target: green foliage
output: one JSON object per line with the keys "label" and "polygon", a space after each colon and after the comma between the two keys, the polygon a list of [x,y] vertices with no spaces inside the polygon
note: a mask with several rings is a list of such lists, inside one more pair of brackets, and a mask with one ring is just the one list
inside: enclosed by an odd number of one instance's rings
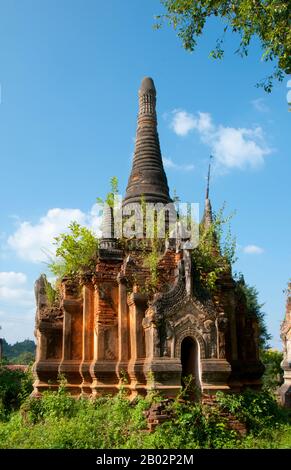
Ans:
{"label": "green foliage", "polygon": [[276,350],[268,349],[266,350],[262,350],[260,356],[261,360],[265,366],[265,372],[263,376],[263,381],[264,387],[271,390],[275,390],[282,382],[283,371],[280,365],[283,359],[283,353]]}
{"label": "green foliage", "polygon": [[51,262],[49,266],[50,271],[59,278],[66,276],[70,277],[90,271],[94,271],[96,265],[98,254],[98,238],[87,228],[82,226],[76,222],[72,222],[69,226],[69,233],[63,233],[56,237],[54,243],[57,247],[56,252],[56,260]]}
{"label": "green foliage", "polygon": [[[34,341],[27,339],[21,342],[17,342],[13,345],[8,344],[4,338],[3,341],[3,355],[10,363],[19,364],[28,364],[34,360],[36,346]],[[21,361],[25,360],[25,362]]]}
{"label": "green foliage", "polygon": [[43,274],[45,288],[45,292],[48,303],[49,306],[51,307],[55,305],[58,299],[58,292],[56,288],[48,281],[46,276],[47,275]]}
{"label": "green foliage", "polygon": [[246,390],[243,394],[227,394],[220,392],[216,393],[216,398],[219,405],[222,409],[227,411],[246,424],[248,431],[251,431],[255,435],[260,433],[265,427],[266,429],[275,428],[279,425],[286,422],[287,418],[285,411],[279,407],[275,397],[273,394],[266,390],[258,392],[250,390]]}
{"label": "green foliage", "polygon": [[236,287],[237,291],[241,293],[245,297],[247,307],[248,315],[253,318],[256,318],[258,322],[259,332],[259,344],[260,350],[264,350],[269,348],[269,343],[271,336],[268,332],[264,317],[265,315],[262,310],[263,304],[260,304],[258,300],[258,292],[255,287],[246,284],[243,275],[239,274],[238,279],[236,283]]}
{"label": "green foliage", "polygon": [[198,1],[190,0],[160,0],[167,10],[166,14],[157,17],[157,28],[161,27],[162,21],[166,20],[178,31],[178,35],[182,41],[185,49],[193,52],[197,45],[197,40],[203,33],[207,22],[210,18],[217,17],[222,19],[222,34],[217,39],[215,48],[210,52],[210,56],[215,59],[222,59],[224,55],[223,43],[227,31],[238,34],[240,38],[239,48],[235,51],[242,57],[247,57],[251,40],[256,37],[259,39],[263,52],[260,60],[265,61],[273,61],[277,63],[272,74],[257,85],[262,87],[269,93],[272,89],[274,79],[283,80],[284,72],[289,75],[291,71],[291,40],[290,17],[290,0],[202,0]]}
{"label": "green foliage", "polygon": [[20,370],[11,370],[4,366],[0,364],[0,419],[4,420],[8,419],[11,412],[19,408],[21,404],[27,397],[32,391],[32,373],[30,368],[28,371],[24,372]]}
{"label": "green foliage", "polygon": [[144,255],[144,263],[145,267],[149,268],[150,273],[150,277],[146,282],[146,290],[149,292],[154,292],[157,288],[159,279],[158,274],[158,265],[160,258],[160,254],[157,247],[157,245],[153,240],[152,246],[152,250]]}
{"label": "green foliage", "polygon": [[[286,418],[271,395],[266,392],[262,393],[246,392],[242,395],[217,394],[218,406],[214,407],[185,401],[180,397],[169,405],[172,418],[156,428],[153,433],[145,432],[148,427],[143,413],[152,403],[162,400],[157,394],[151,394],[145,398],[139,397],[130,403],[123,390],[115,396],[106,396],[95,399],[78,399],[70,397],[65,390],[65,383],[62,379],[58,392],[46,391],[41,399],[27,398],[22,405],[20,411],[11,415],[9,421],[0,423],[0,448],[62,448],[66,449],[81,448],[107,449],[112,448],[152,448],[163,449],[170,448],[177,449],[250,447],[267,445],[267,439],[272,440],[272,432],[280,442],[290,442],[291,434],[291,427],[286,424]],[[220,411],[229,412],[247,423],[250,434],[245,438],[240,440],[235,431],[231,430],[224,415]]]}
{"label": "green foliage", "polygon": [[[118,178],[115,176],[114,176],[110,178],[110,183],[111,191],[107,194],[106,198],[105,203],[109,205],[109,207],[113,208],[114,206],[115,195],[116,196],[117,196],[119,192],[118,185]],[[102,198],[98,197],[96,199],[97,203],[102,204],[104,204],[104,202]]]}
{"label": "green foliage", "polygon": [[194,249],[192,254],[194,263],[196,285],[200,292],[210,293],[215,291],[216,287],[216,282],[223,273],[231,270],[231,265],[235,262],[236,258],[235,254],[236,248],[236,243],[235,239],[231,234],[230,225],[230,221],[233,215],[228,216],[224,216],[224,205],[217,213],[213,215],[213,223],[206,229],[202,223],[200,229],[200,235],[198,247]]}
{"label": "green foliage", "polygon": [[143,194],[141,197],[141,210],[143,215],[143,219],[144,233],[151,237],[142,241],[143,251],[142,249],[143,258],[143,262],[144,266],[148,268],[150,272],[150,277],[146,280],[146,284],[145,288],[146,292],[152,293],[157,290],[159,280],[158,265],[161,258],[161,253],[159,248],[158,229],[160,223],[161,225],[164,218],[164,212],[158,213],[159,214],[152,213],[152,217],[149,216],[149,209],[146,208],[146,204]]}
{"label": "green foliage", "polygon": [[27,351],[21,353],[17,356],[11,359],[10,359],[9,363],[11,364],[24,365],[28,365],[34,362],[35,360],[35,353],[29,352],[31,351]]}

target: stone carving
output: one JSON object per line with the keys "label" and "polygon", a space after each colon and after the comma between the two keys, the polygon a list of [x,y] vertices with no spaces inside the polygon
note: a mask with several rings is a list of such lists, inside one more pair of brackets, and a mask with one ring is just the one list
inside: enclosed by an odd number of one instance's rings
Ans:
{"label": "stone carving", "polygon": [[228,320],[225,315],[224,313],[220,313],[217,319],[217,324],[218,344],[218,357],[221,359],[225,359],[226,355],[226,331],[228,324]]}
{"label": "stone carving", "polygon": [[203,324],[204,328],[204,332],[202,335],[205,342],[207,346],[208,356],[212,358],[217,357],[217,348],[216,333],[215,322],[212,320],[206,320]]}

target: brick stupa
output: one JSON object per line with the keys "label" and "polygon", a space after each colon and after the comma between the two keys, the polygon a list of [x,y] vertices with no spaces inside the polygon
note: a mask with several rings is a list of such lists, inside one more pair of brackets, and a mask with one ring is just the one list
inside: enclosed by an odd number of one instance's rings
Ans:
{"label": "brick stupa", "polygon": [[[116,393],[123,386],[131,398],[154,389],[168,397],[176,396],[183,385],[185,376],[192,376],[196,391],[195,398],[219,391],[239,391],[246,387],[260,388],[260,378],[264,369],[259,359],[257,320],[248,315],[245,298],[238,291],[230,269],[218,279],[215,295],[200,296],[195,282],[192,249],[181,248],[181,244],[176,240],[161,240],[159,244],[159,259],[157,267],[157,284],[154,292],[150,287],[151,269],[144,261],[144,256],[152,250],[149,242],[141,244],[137,239],[124,244],[114,237],[112,226],[113,215],[110,211],[104,214],[103,233],[95,271],[86,273],[76,279],[62,278],[59,304],[50,305],[46,296],[44,275],[37,279],[35,287],[37,307],[35,331],[37,342],[34,391],[35,397],[48,388],[58,388],[58,374],[63,374],[67,380],[67,388],[73,395],[96,396],[109,393]],[[134,157],[123,206],[124,210],[142,199],[147,203],[171,203],[166,175],[163,166],[157,129],[156,106],[156,91],[152,78],[144,78],[139,91],[139,114]],[[208,187],[204,217],[201,225],[210,226],[212,219]]]}

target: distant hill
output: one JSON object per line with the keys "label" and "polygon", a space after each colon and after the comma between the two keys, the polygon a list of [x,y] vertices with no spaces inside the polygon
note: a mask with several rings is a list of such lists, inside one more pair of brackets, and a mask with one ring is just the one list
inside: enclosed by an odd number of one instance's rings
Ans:
{"label": "distant hill", "polygon": [[36,346],[34,341],[27,339],[21,342],[17,342],[12,345],[8,343],[5,339],[2,340],[3,348],[3,358],[8,360],[9,363],[16,364],[29,364],[35,360],[35,354]]}

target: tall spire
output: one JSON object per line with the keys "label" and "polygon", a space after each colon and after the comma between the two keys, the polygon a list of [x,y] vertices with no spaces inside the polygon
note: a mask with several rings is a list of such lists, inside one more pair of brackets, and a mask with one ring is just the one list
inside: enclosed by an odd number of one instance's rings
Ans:
{"label": "tall spire", "polygon": [[204,228],[205,229],[209,229],[213,221],[212,210],[211,203],[209,197],[210,182],[211,164],[211,160],[214,156],[210,155],[209,167],[208,168],[207,182],[205,200],[204,215],[203,213],[202,224]]}
{"label": "tall spire", "polygon": [[143,196],[145,202],[159,202],[166,203],[171,202],[166,175],[163,166],[157,129],[156,104],[156,91],[153,80],[147,76],[142,82],[139,91],[139,103],[138,122],[134,155],[131,173],[129,178],[123,205],[126,205],[133,202],[140,202],[141,196]]}
{"label": "tall spire", "polygon": [[209,193],[210,179],[211,163],[211,159],[213,158],[211,154],[210,157],[210,158],[208,170],[207,182],[206,191],[206,198],[204,199],[209,199]]}

